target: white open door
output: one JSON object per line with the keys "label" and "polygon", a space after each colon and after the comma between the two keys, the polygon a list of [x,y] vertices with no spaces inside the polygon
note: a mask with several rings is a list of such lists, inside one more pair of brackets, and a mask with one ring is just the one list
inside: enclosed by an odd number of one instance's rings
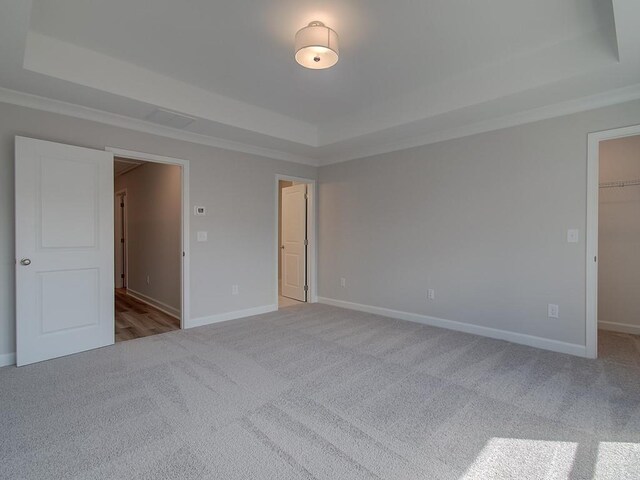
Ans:
{"label": "white open door", "polygon": [[281,264],[282,282],[282,295],[300,301],[306,301],[306,220],[307,214],[306,183],[282,188],[282,246]]}
{"label": "white open door", "polygon": [[16,137],[15,154],[16,242],[16,288],[17,362],[19,366],[113,344],[114,331],[113,154],[106,152],[21,137]]}

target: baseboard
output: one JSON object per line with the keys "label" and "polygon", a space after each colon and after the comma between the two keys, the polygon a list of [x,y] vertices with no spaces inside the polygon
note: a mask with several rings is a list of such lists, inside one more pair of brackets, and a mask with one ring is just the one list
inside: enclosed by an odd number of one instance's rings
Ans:
{"label": "baseboard", "polygon": [[0,354],[0,367],[15,365],[16,361],[16,354],[14,353],[9,353],[7,354]]}
{"label": "baseboard", "polygon": [[623,333],[633,334],[640,335],[640,326],[628,324],[614,322],[598,321],[598,328],[601,329]]}
{"label": "baseboard", "polygon": [[318,302],[338,307],[365,312],[442,328],[469,333],[552,351],[583,357],[587,356],[586,346],[539,337],[456,321],[443,319],[419,314],[366,305],[323,297],[319,297]]}
{"label": "baseboard", "polygon": [[185,321],[185,328],[192,328],[217,323],[232,320],[258,315],[279,310],[277,305],[265,305],[263,306],[228,312],[209,316],[190,319]]}
{"label": "baseboard", "polygon": [[180,320],[181,318],[180,310],[134,290],[127,288],[127,295],[141,302],[151,306],[171,316]]}

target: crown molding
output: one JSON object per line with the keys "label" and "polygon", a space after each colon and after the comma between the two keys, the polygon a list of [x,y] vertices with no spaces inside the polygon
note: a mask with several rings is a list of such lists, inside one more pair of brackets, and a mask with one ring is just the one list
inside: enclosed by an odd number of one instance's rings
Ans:
{"label": "crown molding", "polygon": [[347,151],[328,157],[321,158],[319,166],[324,166],[333,164],[431,144],[530,123],[623,103],[640,99],[640,83],[606,92],[532,109],[522,112],[445,130],[435,131],[407,138],[400,141],[383,143],[384,144],[355,147]]}
{"label": "crown molding", "polygon": [[351,148],[334,155],[316,158],[307,157],[286,152],[176,129],[155,124],[130,117],[0,87],[0,102],[64,115],[179,140],[280,160],[318,167],[392,152],[464,137],[586,111],[640,99],[640,83],[626,87],[533,109],[522,112],[445,130],[434,131],[404,139],[400,141],[382,143],[377,145],[373,142],[369,142],[364,145]]}
{"label": "crown molding", "polygon": [[150,122],[92,108],[0,87],[0,102],[92,121],[127,129],[193,143],[280,160],[314,166],[318,166],[318,161],[315,159],[278,150],[266,148],[187,131],[172,128],[154,124]]}

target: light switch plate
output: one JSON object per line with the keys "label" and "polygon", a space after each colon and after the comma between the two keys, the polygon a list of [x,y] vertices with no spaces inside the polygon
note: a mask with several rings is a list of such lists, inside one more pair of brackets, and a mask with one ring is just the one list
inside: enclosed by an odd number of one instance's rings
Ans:
{"label": "light switch plate", "polygon": [[569,229],[567,232],[567,242],[570,243],[578,243],[579,241],[579,230],[577,229]]}
{"label": "light switch plate", "polygon": [[200,242],[206,242],[208,238],[208,232],[204,231],[198,231],[197,234],[197,241]]}

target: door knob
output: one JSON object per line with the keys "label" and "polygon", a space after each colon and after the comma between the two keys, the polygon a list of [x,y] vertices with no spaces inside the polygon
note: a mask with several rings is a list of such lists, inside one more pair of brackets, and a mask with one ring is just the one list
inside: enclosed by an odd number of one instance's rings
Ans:
{"label": "door knob", "polygon": [[20,260],[20,264],[24,266],[27,266],[31,264],[31,260],[27,258],[25,258]]}

